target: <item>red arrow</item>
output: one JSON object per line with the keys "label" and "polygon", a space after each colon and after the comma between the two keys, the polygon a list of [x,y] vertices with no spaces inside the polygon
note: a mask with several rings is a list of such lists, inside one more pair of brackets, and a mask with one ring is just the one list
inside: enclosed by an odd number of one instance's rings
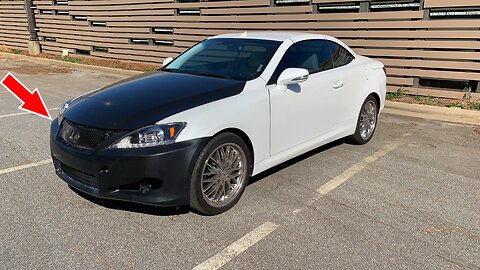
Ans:
{"label": "red arrow", "polygon": [[39,92],[37,88],[32,92],[12,74],[8,73],[0,82],[4,87],[18,99],[23,103],[17,108],[29,112],[51,120],[52,119]]}

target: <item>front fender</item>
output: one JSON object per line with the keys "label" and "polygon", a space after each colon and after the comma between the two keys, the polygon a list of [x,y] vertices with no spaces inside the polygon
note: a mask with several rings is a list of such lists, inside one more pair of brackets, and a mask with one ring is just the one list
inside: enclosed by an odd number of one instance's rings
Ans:
{"label": "front fender", "polygon": [[157,122],[160,124],[174,122],[184,122],[188,123],[177,139],[177,142],[207,137],[211,137],[223,130],[231,128],[238,129],[244,132],[249,138],[252,144],[255,158],[255,163],[259,162],[269,157],[270,149],[270,109],[268,92],[262,79],[257,79],[246,83],[245,88],[240,94],[219,100],[181,112]]}

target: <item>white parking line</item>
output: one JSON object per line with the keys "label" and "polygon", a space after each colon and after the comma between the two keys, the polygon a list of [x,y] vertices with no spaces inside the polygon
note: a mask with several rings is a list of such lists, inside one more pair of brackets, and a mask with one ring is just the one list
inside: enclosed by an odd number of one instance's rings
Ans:
{"label": "white parking line", "polygon": [[218,269],[249,248],[278,228],[277,224],[267,221],[250,232],[224,249],[209,259],[193,268],[193,270],[213,270]]}
{"label": "white parking line", "polygon": [[[403,143],[400,138],[398,138],[371,155],[365,158],[356,164],[352,166],[334,178],[315,190],[318,195],[308,202],[308,205],[312,205],[321,198],[348,180],[353,176],[362,170],[366,167],[380,158],[386,155]],[[411,136],[411,133],[406,133],[401,136],[404,137]]]}
{"label": "white parking line", "polygon": [[[23,112],[19,113],[16,113],[4,115],[0,115],[0,118],[4,118],[9,117],[23,115],[30,114],[34,115],[32,113],[28,112]],[[55,110],[59,109],[57,108],[50,108],[52,109],[48,109],[48,111]]]}
{"label": "white parking line", "polygon": [[[278,228],[277,224],[270,222],[266,222],[261,225],[224,249],[209,259],[193,268],[195,270],[218,269],[229,262],[240,254]],[[403,143],[401,138],[399,138],[389,143],[376,152],[360,161],[320,187],[321,188],[316,189],[317,196],[307,203],[309,206],[313,204],[321,198],[345,182],[353,176],[375,161],[391,152]],[[295,209],[291,214],[295,216],[302,212],[302,209]],[[406,133],[401,136],[404,137],[412,136],[412,133]]]}
{"label": "white parking line", "polygon": [[44,160],[28,164],[17,166],[0,170],[0,175],[4,174],[21,170],[34,167],[43,165],[47,164],[52,163],[52,161],[51,159],[48,159]]}

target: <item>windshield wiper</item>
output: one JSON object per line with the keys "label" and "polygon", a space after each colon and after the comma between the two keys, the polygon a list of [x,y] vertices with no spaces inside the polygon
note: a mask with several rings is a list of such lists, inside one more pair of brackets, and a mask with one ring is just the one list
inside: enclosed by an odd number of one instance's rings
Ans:
{"label": "windshield wiper", "polygon": [[187,73],[194,75],[204,76],[211,77],[227,79],[231,79],[233,78],[227,75],[215,74],[204,72],[188,71]]}
{"label": "windshield wiper", "polygon": [[179,70],[175,69],[163,68],[162,67],[157,70],[168,72],[176,72]]}
{"label": "windshield wiper", "polygon": [[162,69],[162,71],[177,73],[181,73],[194,75],[212,77],[226,79],[234,79],[228,75],[214,74],[206,72],[198,71],[187,70],[175,69],[171,69],[165,68],[167,69]]}

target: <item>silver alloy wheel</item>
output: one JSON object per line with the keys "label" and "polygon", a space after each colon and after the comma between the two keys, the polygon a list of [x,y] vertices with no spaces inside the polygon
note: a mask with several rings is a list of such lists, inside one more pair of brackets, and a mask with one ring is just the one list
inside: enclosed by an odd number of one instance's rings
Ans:
{"label": "silver alloy wheel", "polygon": [[229,142],[221,145],[214,150],[206,160],[202,170],[201,183],[202,195],[207,203],[214,207],[223,207],[235,199],[238,195],[247,177],[247,161],[246,156],[243,150],[238,144]]}
{"label": "silver alloy wheel", "polygon": [[359,129],[360,135],[363,140],[368,140],[372,135],[375,129],[376,124],[377,120],[377,111],[376,104],[373,100],[369,100],[364,106],[362,109],[359,124]]}

